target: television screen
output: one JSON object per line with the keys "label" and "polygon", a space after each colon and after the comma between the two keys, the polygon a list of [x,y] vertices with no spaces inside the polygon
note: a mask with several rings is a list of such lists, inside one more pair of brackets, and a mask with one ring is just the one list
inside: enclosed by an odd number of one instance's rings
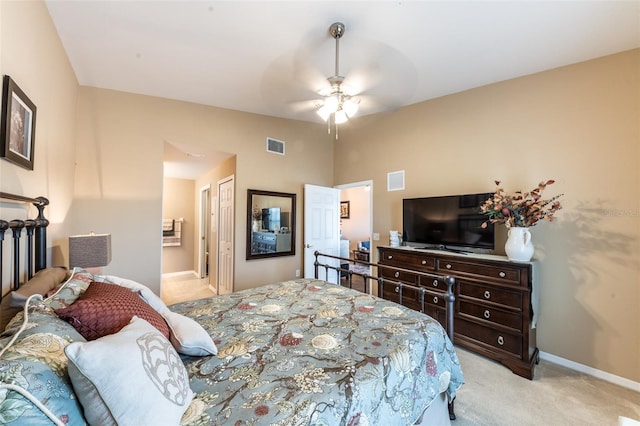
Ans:
{"label": "television screen", "polygon": [[281,212],[279,207],[275,207],[271,208],[262,208],[262,229],[267,230],[273,232],[277,232],[281,225],[280,223],[281,219]]}
{"label": "television screen", "polygon": [[494,227],[491,223],[485,228],[480,227],[487,219],[480,211],[479,207],[488,199],[492,197],[494,193],[480,193],[460,195],[403,199],[403,238],[406,242],[432,245],[436,246],[451,247],[494,249]]}

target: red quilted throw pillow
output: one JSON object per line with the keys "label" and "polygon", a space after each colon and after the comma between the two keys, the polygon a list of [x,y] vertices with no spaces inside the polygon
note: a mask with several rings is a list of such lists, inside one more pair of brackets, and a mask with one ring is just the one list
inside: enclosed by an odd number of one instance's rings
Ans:
{"label": "red quilted throw pillow", "polygon": [[136,293],[124,287],[114,284],[95,282],[91,282],[84,294],[68,307],[54,310],[58,316],[69,323],[87,340],[94,340],[103,336],[116,333],[129,324],[133,316],[144,319],[159,330],[165,337],[169,338],[169,328],[164,318],[147,303]]}

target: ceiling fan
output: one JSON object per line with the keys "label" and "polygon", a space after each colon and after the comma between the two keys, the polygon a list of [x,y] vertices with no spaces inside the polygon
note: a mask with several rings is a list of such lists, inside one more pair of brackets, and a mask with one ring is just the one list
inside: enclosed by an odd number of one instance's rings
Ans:
{"label": "ceiling fan", "polygon": [[346,93],[343,86],[345,78],[339,74],[339,44],[340,38],[345,34],[345,25],[340,22],[335,22],[329,27],[329,32],[336,42],[335,55],[335,74],[327,79],[330,85],[330,90],[326,93],[321,93],[324,97],[321,104],[317,105],[317,113],[324,121],[328,123],[328,133],[331,133],[331,123],[334,122],[336,139],[338,139],[338,125],[346,122],[357,113],[359,106],[359,100]]}

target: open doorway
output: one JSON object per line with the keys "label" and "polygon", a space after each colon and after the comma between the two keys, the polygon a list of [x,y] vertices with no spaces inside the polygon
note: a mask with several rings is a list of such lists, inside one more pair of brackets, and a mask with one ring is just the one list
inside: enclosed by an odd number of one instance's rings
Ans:
{"label": "open doorway", "polygon": [[371,273],[370,268],[356,261],[373,262],[372,249],[373,217],[373,181],[363,181],[336,186],[340,191],[341,212],[340,225],[340,257],[352,259],[348,265],[348,269],[363,273]]}

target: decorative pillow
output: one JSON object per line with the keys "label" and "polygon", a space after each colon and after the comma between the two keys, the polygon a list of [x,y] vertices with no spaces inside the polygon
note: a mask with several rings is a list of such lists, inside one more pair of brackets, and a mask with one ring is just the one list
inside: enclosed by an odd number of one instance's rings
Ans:
{"label": "decorative pillow", "polygon": [[150,306],[135,293],[128,289],[114,284],[96,282],[92,282],[84,293],[72,304],[66,308],[56,309],[55,313],[61,318],[73,325],[87,340],[94,340],[109,334],[116,333],[129,323],[134,315],[146,320],[159,330],[168,340],[169,336],[169,328],[162,316]]}
{"label": "decorative pillow", "polygon": [[34,294],[46,295],[50,291],[65,281],[69,271],[64,267],[53,267],[43,269],[39,271],[29,280],[25,283],[21,285],[19,289],[11,292],[4,296],[0,305],[0,331],[4,330],[9,322],[16,314],[22,310],[28,297]]}
{"label": "decorative pillow", "polygon": [[93,274],[80,268],[74,268],[69,279],[59,287],[55,293],[46,299],[47,305],[51,307],[51,309],[59,309],[70,305],[75,302],[88,287],[93,280]]}
{"label": "decorative pillow", "polygon": [[131,290],[137,293],[152,307],[158,312],[162,313],[169,310],[164,302],[146,286],[135,281],[111,275],[97,275],[93,277],[95,281],[113,283]]}
{"label": "decorative pillow", "polygon": [[175,349],[182,354],[193,356],[217,355],[217,347],[207,332],[202,326],[192,319],[177,313],[172,312],[167,310],[161,314],[168,323],[170,330],[170,340]]}
{"label": "decorative pillow", "polygon": [[81,406],[75,394],[67,372],[67,358],[64,353],[64,347],[73,341],[84,341],[83,337],[69,324],[44,309],[41,302],[33,301],[29,303],[29,313],[26,319],[21,315],[23,322],[28,321],[28,328],[0,340],[0,377],[0,424],[31,425],[49,425],[56,421],[60,424],[75,425],[82,425],[86,423]]}
{"label": "decorative pillow", "polygon": [[164,317],[170,329],[170,340],[175,349],[180,353],[193,356],[217,355],[217,349],[211,337],[203,327],[195,321],[185,316],[171,312],[164,302],[147,287],[135,281],[111,275],[102,276],[98,275],[94,277],[96,281],[110,282],[127,288],[138,293],[148,304]]}
{"label": "decorative pillow", "polygon": [[193,393],[189,386],[188,374],[179,356],[168,341],[152,326],[144,320],[134,316],[130,323],[117,333],[84,343],[79,342],[70,344],[64,349],[69,360],[68,371],[76,394],[81,402],[88,423],[98,425],[135,424],[171,424],[178,425],[193,398]]}

